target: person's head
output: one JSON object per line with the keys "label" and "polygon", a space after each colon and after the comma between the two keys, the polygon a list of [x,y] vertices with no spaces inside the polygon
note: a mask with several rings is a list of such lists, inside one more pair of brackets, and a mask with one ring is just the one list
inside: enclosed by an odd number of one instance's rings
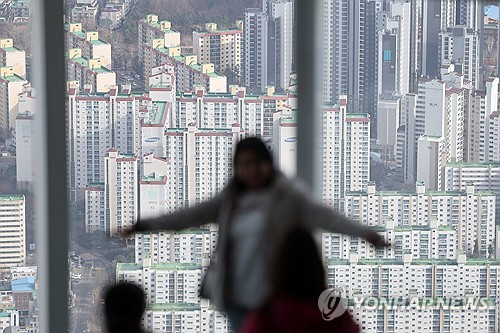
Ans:
{"label": "person's head", "polygon": [[275,172],[272,156],[271,154],[263,142],[259,138],[251,137],[242,140],[237,144],[234,156],[234,174],[237,181],[244,187],[253,190],[261,189],[270,184],[273,179]]}
{"label": "person's head", "polygon": [[105,311],[108,333],[137,333],[141,332],[141,318],[146,306],[145,295],[141,288],[134,284],[128,283],[120,283],[109,288],[106,294],[105,301]]}

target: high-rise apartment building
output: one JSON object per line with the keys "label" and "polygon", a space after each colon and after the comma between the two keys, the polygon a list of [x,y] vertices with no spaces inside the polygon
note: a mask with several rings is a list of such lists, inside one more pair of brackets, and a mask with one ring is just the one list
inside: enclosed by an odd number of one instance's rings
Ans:
{"label": "high-rise apartment building", "polygon": [[35,146],[36,142],[36,125],[35,116],[31,111],[27,111],[18,114],[16,118],[16,129],[15,133],[16,151],[16,174],[17,186],[19,189],[32,190],[35,179],[37,167],[37,150]]}
{"label": "high-rise apartment building", "polygon": [[14,45],[13,39],[8,38],[6,39],[0,39],[0,67],[14,67],[14,73],[22,78],[26,78],[26,56],[25,52]]}
{"label": "high-rise apartment building", "polygon": [[88,59],[94,59],[99,58],[102,66],[111,69],[112,64],[111,49],[111,44],[99,38],[99,31],[84,31],[81,23],[69,23],[66,27],[66,43],[67,49],[82,49],[82,56]]}
{"label": "high-rise apartment building", "polygon": [[171,22],[166,20],[160,21],[157,15],[150,14],[144,19],[138,21],[138,38],[139,58],[142,63],[144,59],[145,46],[150,45],[154,39],[162,39],[164,47],[168,48],[173,47],[180,47],[180,33],[172,28]]}
{"label": "high-rise apartment building", "polygon": [[469,184],[474,184],[474,187],[478,190],[485,190],[495,192],[497,196],[496,205],[496,220],[500,222],[500,163],[448,163],[444,169],[444,174],[443,178],[444,182],[444,190],[449,191],[464,191]]}
{"label": "high-rise apartment building", "polygon": [[480,65],[478,61],[480,56],[479,47],[479,41],[478,32],[466,26],[456,26],[442,30],[439,34],[439,45],[438,49],[439,57],[439,66],[443,65],[454,64],[454,70],[458,73],[463,75],[465,80],[470,81],[475,88],[479,87],[480,75]]}
{"label": "high-rise apartment building", "polygon": [[[104,157],[111,147],[118,149],[122,152],[139,155],[141,144],[141,118],[147,126],[157,121],[156,126],[167,127],[166,119],[162,116],[168,113],[167,102],[154,102],[146,95],[141,94],[136,95],[125,89],[120,95],[118,88],[114,87],[106,93],[100,93],[80,92],[76,87],[70,87],[67,94],[68,100],[67,106],[68,126],[68,160],[70,197],[73,202],[82,194],[82,190],[92,183],[104,183]],[[151,114],[143,110],[151,110]]]}
{"label": "high-rise apartment building", "polygon": [[275,86],[280,89],[288,89],[290,82],[294,52],[293,31],[294,21],[294,2],[289,0],[263,0],[262,9],[254,8],[245,10],[244,15],[243,31],[244,35],[243,59],[244,65],[243,70],[245,87],[252,90],[264,91],[266,86]]}
{"label": "high-rise apartment building", "polygon": [[360,325],[364,332],[390,332],[413,331],[418,333],[468,330],[482,332],[496,332],[498,328],[498,297],[500,266],[500,261],[491,259],[467,259],[465,254],[459,254],[457,259],[420,259],[412,258],[411,254],[405,254],[402,259],[363,259],[353,252],[348,260],[332,259],[327,261],[328,286],[339,288],[344,291],[343,296],[347,298],[349,306],[354,315],[358,317]]}
{"label": "high-rise apartment building", "polygon": [[417,175],[416,180],[427,184],[430,190],[439,191],[442,189],[442,170],[446,162],[446,158],[445,141],[443,136],[421,135],[417,142]]}
{"label": "high-rise apartment building", "polygon": [[[498,110],[498,96],[499,78],[489,78],[485,83],[485,90],[475,90],[472,94],[471,99],[471,103],[469,135],[469,162],[486,162],[490,161],[489,150],[490,143],[495,138],[494,133],[494,124],[491,122],[495,120],[495,117],[491,118],[491,115]],[[490,123],[493,127],[490,131]]]}
{"label": "high-rise apartment building", "polygon": [[119,234],[123,230],[130,227],[135,224],[138,216],[139,199],[138,190],[138,158],[132,154],[122,154],[116,149],[110,149],[104,158],[105,168],[105,173],[104,182],[100,183],[92,183],[85,190],[85,226],[86,232],[103,231],[112,236]]}
{"label": "high-rise apartment building", "polygon": [[410,64],[414,59],[411,52],[411,2],[398,2],[396,3],[390,3],[390,9],[387,11],[382,11],[377,14],[378,40],[377,54],[378,62],[375,66],[378,70],[377,81],[377,96],[384,92],[388,93],[392,92],[396,92],[403,95],[410,92],[411,69]]}
{"label": "high-rise apartment building", "polygon": [[103,66],[101,62],[101,58],[95,58],[89,59],[82,56],[82,49],[70,49],[68,53],[67,66],[67,76],[68,82],[77,82],[82,89],[89,89],[93,92],[100,92],[100,93],[108,91],[111,87],[116,85],[116,73]]}
{"label": "high-rise apartment building", "polygon": [[77,0],[74,6],[71,10],[71,22],[79,22],[83,23],[84,27],[87,29],[96,29],[97,27],[99,11],[99,1],[95,0]]}
{"label": "high-rise apartment building", "polygon": [[22,195],[13,195],[5,194],[0,196],[0,243],[2,250],[0,253],[0,268],[7,268],[25,265],[26,261],[26,237],[25,226],[26,222],[25,203],[25,197]]}
{"label": "high-rise apartment building", "polygon": [[16,74],[13,67],[0,67],[0,137],[3,139],[7,139],[11,137],[13,128],[15,127],[15,121],[18,111],[19,96],[27,86],[28,82],[20,76]]}
{"label": "high-rise apartment building", "polygon": [[212,63],[199,63],[197,56],[193,54],[187,55],[181,55],[181,47],[167,47],[163,38],[152,40],[149,44],[145,44],[142,51],[145,82],[147,87],[149,87],[149,80],[150,76],[155,75],[156,68],[166,65],[173,66],[175,73],[176,85],[178,92],[190,91],[196,86],[201,86],[206,88],[208,92],[217,93],[227,93],[227,77],[215,71],[215,65]]}
{"label": "high-rise apartment building", "polygon": [[422,38],[422,59],[422,75],[431,77],[432,78],[438,77],[440,69],[439,68],[440,65],[438,61],[439,57],[439,32],[455,25],[456,17],[456,0],[444,0],[442,1],[422,0],[422,24],[421,28]]}
{"label": "high-rise apartment building", "polygon": [[232,166],[233,148],[242,135],[240,127],[236,125],[229,129],[198,129],[193,125],[188,125],[188,128],[168,129],[164,136],[166,152],[165,157],[172,161],[168,165],[167,174],[170,205],[168,212],[172,212],[176,210],[189,207],[211,198],[222,190],[227,185],[232,174]]}
{"label": "high-rise apartment building", "polygon": [[234,75],[234,79],[238,82],[242,73],[243,30],[243,21],[236,21],[236,28],[223,29],[219,29],[216,23],[207,23],[204,31],[193,31],[193,49],[200,63],[213,63],[215,67],[215,71],[224,74],[228,73]]}
{"label": "high-rise apartment building", "polygon": [[426,167],[418,167],[417,158],[418,154],[427,155],[423,152],[418,152],[418,140],[423,135],[439,138],[444,137],[443,150],[446,154],[445,162],[459,162],[464,160],[464,145],[466,114],[470,86],[466,85],[462,76],[453,72],[453,64],[447,69],[443,69],[442,80],[423,77],[419,79],[418,94],[408,94],[402,99],[401,108],[402,125],[405,129],[406,150],[401,151],[405,156],[405,180],[416,180],[417,172],[419,168],[423,171]]}
{"label": "high-rise apartment building", "polygon": [[457,19],[456,24],[468,27],[476,31],[482,29],[484,18],[484,0],[457,0],[456,10],[457,14]]}
{"label": "high-rise apartment building", "polygon": [[188,92],[180,94],[177,99],[176,112],[176,127],[185,127],[193,122],[198,128],[229,128],[235,124],[239,124],[244,131],[249,135],[256,136],[261,138],[266,141],[271,140],[273,133],[273,115],[288,108],[296,102],[296,95],[289,93],[276,93],[273,89],[269,87],[264,94],[254,94],[248,93],[244,87],[240,87],[232,86],[229,94],[211,94],[205,90],[197,87],[193,92]]}
{"label": "high-rise apartment building", "polygon": [[104,211],[106,231],[112,236],[120,233],[121,231],[134,225],[138,216],[138,180],[137,157],[132,154],[121,154],[115,149],[111,149],[104,158],[105,166],[105,175],[104,184],[105,188],[104,195]]}
{"label": "high-rise apartment building", "polygon": [[[386,234],[388,241],[394,246],[376,251],[363,240],[359,239],[355,242],[351,239],[351,248],[358,248],[359,244],[363,244],[363,250],[359,254],[370,254],[370,256],[387,258],[398,257],[405,253],[410,253],[415,258],[457,258],[453,255],[462,251],[470,256],[474,255],[480,257],[487,258],[494,254],[491,247],[495,245],[495,215],[496,200],[495,193],[491,190],[480,190],[470,183],[462,188],[452,188],[445,191],[433,191],[425,183],[417,182],[415,191],[376,191],[375,184],[371,183],[366,191],[354,191],[346,193],[346,216],[352,220],[368,226],[375,227],[381,232]],[[333,258],[340,258],[349,259],[345,256],[349,253],[348,242],[335,249],[331,247],[326,251],[325,258],[330,252]],[[331,237],[347,240],[350,236],[341,236],[332,233]],[[403,244],[402,239],[417,239],[420,241],[407,241]],[[332,242],[329,234],[324,234],[323,241],[325,245],[325,235],[329,236],[327,241]],[[439,239],[432,241],[429,235],[434,238],[440,235]],[[335,257],[334,253],[343,255]]]}
{"label": "high-rise apartment building", "polygon": [[336,105],[324,107],[322,111],[322,147],[323,151],[322,164],[322,200],[325,205],[343,211],[345,194],[346,191],[360,191],[365,189],[369,181],[370,159],[370,118],[368,114],[348,113],[346,96],[341,96],[340,103]]}
{"label": "high-rise apartment building", "polygon": [[341,0],[328,0],[324,2],[325,13],[324,26],[325,37],[324,40],[325,44],[324,48],[325,76],[323,81],[324,85],[324,101],[328,103],[338,103],[341,95],[348,95],[349,109],[353,112],[361,112],[363,103],[364,87],[365,53],[365,23],[366,17],[365,12],[366,0],[357,1]]}

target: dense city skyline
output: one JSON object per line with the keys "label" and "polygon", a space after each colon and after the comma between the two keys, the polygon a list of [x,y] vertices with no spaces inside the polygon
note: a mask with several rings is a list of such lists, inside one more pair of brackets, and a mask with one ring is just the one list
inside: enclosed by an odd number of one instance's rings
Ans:
{"label": "dense city skyline", "polygon": [[[227,185],[233,174],[232,158],[237,140],[251,136],[260,137],[272,152],[277,167],[287,175],[295,178],[297,154],[298,77],[295,61],[295,0],[238,1],[231,9],[227,0],[207,3],[200,14],[194,14],[195,1],[79,0],[68,1],[65,30],[67,81],[66,93],[68,186],[71,206],[71,247],[69,251],[71,332],[102,332],[102,289],[112,282],[134,282],[145,290],[148,304],[143,327],[151,332],[231,332],[230,322],[208,301],[200,298],[198,291],[216,246],[218,230],[214,224],[178,232],[151,232],[124,241],[117,236],[140,218],[155,217],[190,207],[213,197]],[[357,237],[322,233],[321,246],[328,288],[340,288],[363,332],[455,332],[459,331],[496,332],[500,326],[500,139],[499,87],[500,35],[498,6],[489,1],[440,0],[322,0],[323,60],[321,130],[316,133],[321,139],[321,203],[378,232],[392,247],[377,249]],[[37,178],[35,87],[31,83],[31,54],[29,36],[31,4],[29,0],[0,1],[0,137],[2,152],[0,159],[0,283],[0,329],[20,333],[38,331],[37,277],[33,185]],[[468,310],[441,306],[456,299],[478,305]],[[382,306],[405,298],[406,308]],[[409,307],[412,302],[425,306]]]}

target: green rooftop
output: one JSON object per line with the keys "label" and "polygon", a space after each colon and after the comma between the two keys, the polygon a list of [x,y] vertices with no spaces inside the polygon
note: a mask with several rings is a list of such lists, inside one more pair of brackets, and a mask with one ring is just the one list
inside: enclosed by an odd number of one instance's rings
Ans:
{"label": "green rooftop", "polygon": [[370,118],[369,114],[365,113],[347,113],[346,116],[346,118],[361,118],[359,117],[366,118]]}
{"label": "green rooftop", "polygon": [[24,200],[24,195],[20,194],[4,194],[0,195],[0,201],[9,201],[20,200]]}
{"label": "green rooftop", "polygon": [[96,39],[98,40],[92,40],[89,42],[95,45],[101,45],[110,44],[100,39]]}
{"label": "green rooftop", "polygon": [[[183,270],[193,270],[202,269],[201,265],[193,263],[177,263],[171,262],[169,263],[163,263],[153,264],[149,266],[150,270],[164,270],[169,271],[174,270],[172,271]],[[116,271],[121,271],[140,270],[144,267],[141,265],[134,263],[117,263]]]}
{"label": "green rooftop", "polygon": [[196,303],[154,303],[156,304],[152,304],[148,305],[146,310],[157,311],[196,311],[201,309],[200,305]]}
{"label": "green rooftop", "polygon": [[6,80],[10,82],[22,82],[26,80],[15,74],[13,75],[1,76],[1,79]]}
{"label": "green rooftop", "polygon": [[477,167],[483,168],[496,167],[500,167],[500,163],[485,162],[479,163],[458,162],[457,162],[455,163],[448,163],[447,162],[446,167],[453,167],[472,168],[479,168]]}
{"label": "green rooftop", "polygon": [[162,122],[165,112],[166,112],[167,104],[166,102],[160,102],[154,101],[153,104],[152,108],[150,109],[148,113],[149,119],[149,124],[162,124]]}
{"label": "green rooftop", "polygon": [[[187,234],[209,234],[211,233],[209,229],[199,228],[193,228],[191,229],[185,229],[177,231],[162,231],[163,233],[170,234],[178,234],[182,235]],[[158,234],[158,232],[150,232],[148,233],[143,233],[146,234]]]}
{"label": "green rooftop", "polygon": [[14,46],[12,47],[7,47],[1,48],[7,52],[22,52],[22,50]]}

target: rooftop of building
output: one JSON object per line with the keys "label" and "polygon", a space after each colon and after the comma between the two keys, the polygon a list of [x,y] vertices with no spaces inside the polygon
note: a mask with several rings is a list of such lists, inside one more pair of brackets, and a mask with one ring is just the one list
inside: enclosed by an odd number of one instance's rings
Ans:
{"label": "rooftop of building", "polygon": [[402,98],[402,95],[396,92],[389,92],[385,91],[379,94],[379,100],[398,100]]}
{"label": "rooftop of building", "polygon": [[[201,265],[194,263],[175,263],[169,262],[171,263],[161,263],[153,264],[148,267],[151,270],[164,270],[169,271],[176,270],[174,271],[181,270],[194,270],[201,269]],[[116,270],[119,271],[125,271],[142,270],[143,266],[139,264],[133,263],[117,263]]]}
{"label": "rooftop of building", "polygon": [[[374,195],[379,196],[415,196],[420,195],[415,191],[397,191],[384,190],[380,191],[376,191]],[[427,190],[423,195],[436,197],[441,196],[465,196],[467,191],[431,191]],[[485,190],[475,190],[473,195],[482,196],[494,196],[496,192]],[[367,196],[369,195],[367,191],[346,191],[346,196]]]}
{"label": "rooftop of building", "polygon": [[0,194],[0,201],[11,201],[24,200],[24,195],[20,194]]}
{"label": "rooftop of building", "polygon": [[164,116],[167,111],[167,102],[163,102],[153,101],[151,109],[148,110],[149,124],[159,124],[163,123]]}
{"label": "rooftop of building", "polygon": [[2,80],[12,82],[25,82],[27,81],[18,75],[16,74],[12,74],[14,75],[10,75],[0,76],[0,80]]}
{"label": "rooftop of building", "polygon": [[34,277],[22,277],[24,278],[17,279],[12,281],[11,283],[13,292],[34,292],[35,290],[35,281]]}
{"label": "rooftop of building", "polygon": [[[192,228],[188,229],[184,229],[179,231],[163,231],[160,233],[175,234],[183,235],[190,234],[198,235],[203,234],[209,234],[211,233],[209,229],[201,228]],[[157,232],[146,232],[142,234],[152,234],[156,235],[159,233]]]}
{"label": "rooftop of building", "polygon": [[494,5],[484,6],[484,15],[491,19],[499,21],[499,7]]}
{"label": "rooftop of building", "polygon": [[91,69],[89,67],[89,59],[83,57],[80,57],[76,58],[71,58],[70,61],[77,63],[83,67],[86,67],[95,72],[100,74],[113,73],[113,71],[103,66],[96,67]]}
{"label": "rooftop of building", "polygon": [[1,49],[7,52],[24,52],[23,50],[15,46],[10,46],[12,47],[2,47]]}
{"label": "rooftop of building", "polygon": [[[455,259],[444,259],[446,258],[439,259],[411,258],[411,265],[423,265],[446,266],[451,266],[458,265],[458,261]],[[358,259],[357,265],[378,265],[382,266],[389,265],[404,265],[404,259],[389,258],[391,259],[383,258],[362,258],[364,259]],[[464,265],[473,266],[500,266],[500,259],[472,258],[467,258]],[[327,264],[332,266],[337,265],[349,265],[350,261],[347,259],[328,259]]]}
{"label": "rooftop of building", "polygon": [[148,21],[147,18],[145,18],[140,20],[140,22],[146,23],[148,25],[152,27],[160,30],[166,33],[179,33],[178,31],[171,27],[167,29],[162,29],[161,27],[161,23],[164,22],[169,22],[165,20],[159,21],[152,22],[154,21]]}
{"label": "rooftop of building", "polygon": [[194,32],[194,33],[201,34],[218,34],[228,32],[234,32],[243,31],[237,27],[231,27],[229,28],[218,28],[215,30],[211,31],[206,29],[195,31]]}
{"label": "rooftop of building", "polygon": [[147,306],[146,310],[155,311],[165,311],[169,312],[171,311],[175,312],[184,311],[196,311],[201,309],[201,308],[200,304],[196,303],[155,303]]}
{"label": "rooftop of building", "polygon": [[447,162],[446,167],[452,167],[471,168],[483,168],[500,167],[500,163],[494,162],[478,162],[474,163],[464,162],[455,162],[453,163],[448,163]]}

